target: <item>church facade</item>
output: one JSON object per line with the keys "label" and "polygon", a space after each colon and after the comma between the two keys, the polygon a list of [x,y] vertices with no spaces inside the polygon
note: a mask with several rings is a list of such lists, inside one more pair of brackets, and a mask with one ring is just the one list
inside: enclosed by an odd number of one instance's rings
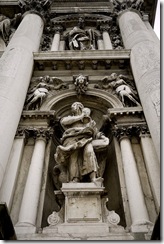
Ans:
{"label": "church facade", "polygon": [[152,28],[155,16],[156,1],[140,0],[106,0],[96,1],[20,0],[4,1],[0,2],[0,111],[0,202],[5,204],[12,222],[17,240],[150,240],[156,220],[160,212],[160,43]]}

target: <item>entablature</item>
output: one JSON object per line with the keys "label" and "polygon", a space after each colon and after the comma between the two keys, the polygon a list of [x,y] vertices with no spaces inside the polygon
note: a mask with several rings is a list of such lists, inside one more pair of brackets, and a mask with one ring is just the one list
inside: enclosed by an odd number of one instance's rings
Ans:
{"label": "entablature", "polygon": [[44,69],[49,68],[52,70],[57,70],[59,66],[64,65],[66,70],[72,69],[73,65],[74,62],[78,62],[79,69],[81,70],[85,69],[85,66],[88,62],[92,70],[93,69],[97,69],[99,64],[101,63],[102,68],[109,69],[111,68],[112,62],[117,62],[116,66],[120,68],[124,68],[125,65],[129,62],[130,58],[130,50],[90,50],[92,51],[86,50],[82,50],[84,51],[68,51],[42,52],[34,53],[34,55],[35,69],[42,70],[46,70]]}

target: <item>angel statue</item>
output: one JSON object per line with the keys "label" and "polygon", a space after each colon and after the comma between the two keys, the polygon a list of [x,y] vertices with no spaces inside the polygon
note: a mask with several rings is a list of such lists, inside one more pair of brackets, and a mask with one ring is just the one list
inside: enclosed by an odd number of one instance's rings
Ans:
{"label": "angel statue", "polygon": [[111,88],[110,87],[114,89],[116,94],[118,95],[124,107],[125,105],[126,107],[125,101],[125,97],[127,98],[131,101],[138,106],[141,106],[139,102],[136,100],[138,100],[137,93],[132,87],[132,85],[130,85],[127,83],[129,79],[128,77],[120,74],[120,75],[115,74],[117,73],[113,73],[109,76],[105,76],[101,81],[101,84],[102,88],[109,89],[107,88]]}
{"label": "angel statue", "polygon": [[67,85],[60,79],[56,77],[51,77],[47,75],[48,76],[40,77],[39,78],[39,82],[37,85],[30,89],[27,95],[26,104],[25,102],[25,107],[27,110],[30,109],[39,109],[47,96],[51,93],[49,92],[53,90],[58,90],[62,88],[67,88]]}
{"label": "angel statue", "polygon": [[105,156],[100,158],[102,162],[98,162],[98,157],[96,156],[96,152],[104,151],[109,144],[109,139],[101,132],[97,130],[96,123],[90,116],[91,110],[85,107],[82,103],[78,102],[74,102],[71,107],[72,115],[67,116],[62,118],[60,122],[65,131],[61,139],[61,145],[58,145],[56,150],[55,157],[56,165],[54,168],[54,173],[55,177],[59,176],[60,183],[67,182],[93,182],[96,184],[102,185],[103,179],[102,177],[101,164],[104,164],[104,160]]}

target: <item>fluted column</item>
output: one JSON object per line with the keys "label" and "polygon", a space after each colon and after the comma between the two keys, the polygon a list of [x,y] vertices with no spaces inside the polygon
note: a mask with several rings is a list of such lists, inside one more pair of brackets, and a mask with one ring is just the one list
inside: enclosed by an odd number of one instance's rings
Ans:
{"label": "fluted column", "polygon": [[150,226],[152,225],[150,221],[145,203],[139,176],[135,159],[132,148],[131,142],[126,132],[128,132],[129,131],[121,130],[119,136],[121,152],[125,177],[127,192],[129,203],[130,210],[132,223],[131,227],[131,231],[134,232],[143,232],[148,231]]}
{"label": "fluted column", "polygon": [[54,28],[55,32],[55,34],[52,42],[51,51],[59,51],[60,41],[60,34],[63,29],[62,27],[58,26]]}
{"label": "fluted column", "polygon": [[46,145],[46,131],[44,130],[38,130],[36,136],[37,136],[31,161],[31,162],[25,187],[22,201],[19,215],[18,222],[16,226],[16,232],[18,233],[22,233],[25,229],[25,232],[34,233],[35,233],[36,229],[35,225],[36,223],[37,212],[40,194],[42,178],[44,162]]}
{"label": "fluted column", "polygon": [[22,130],[19,129],[14,140],[8,163],[7,165],[7,169],[5,173],[2,185],[0,192],[0,200],[1,202],[5,202],[10,212],[10,210],[12,201],[16,185],[17,178],[19,171],[20,166],[23,152],[24,148],[25,140],[25,131],[21,129]]}
{"label": "fluted column", "polygon": [[0,187],[2,182],[4,174],[9,157],[15,135],[18,126],[26,96],[30,81],[34,63],[33,58],[33,52],[37,52],[39,48],[41,38],[43,29],[43,21],[39,15],[32,13],[26,14],[10,41],[10,42],[2,56],[0,60],[0,139]]}
{"label": "fluted column", "polygon": [[104,45],[104,49],[107,50],[113,49],[110,37],[108,31],[109,33],[110,29],[109,25],[102,25],[101,24],[100,29],[102,32],[103,39]]}
{"label": "fluted column", "polygon": [[121,33],[124,45],[126,49],[131,49],[130,61],[132,69],[135,82],[142,105],[146,119],[155,147],[159,161],[160,159],[160,51],[159,46],[146,26],[137,11],[127,10],[122,12],[118,18]]}
{"label": "fluted column", "polygon": [[160,166],[158,158],[154,147],[153,142],[149,134],[145,134],[141,133],[140,135],[141,141],[141,145],[145,163],[147,172],[154,198],[157,211],[159,211],[160,203]]}

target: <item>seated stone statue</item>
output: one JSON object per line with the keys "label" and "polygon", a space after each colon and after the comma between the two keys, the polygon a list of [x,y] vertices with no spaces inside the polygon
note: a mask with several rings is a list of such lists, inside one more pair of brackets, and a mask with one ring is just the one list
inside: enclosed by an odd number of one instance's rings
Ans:
{"label": "seated stone statue", "polygon": [[58,170],[65,168],[65,173],[67,174],[67,178],[65,182],[102,182],[103,180],[98,174],[99,167],[95,152],[97,150],[102,150],[107,147],[109,143],[109,139],[102,134],[96,127],[96,123],[90,116],[90,112],[91,112],[89,108],[85,108],[81,102],[76,102],[71,105],[72,115],[65,117],[61,119],[61,124],[65,130],[61,140],[63,145],[59,145],[56,150],[55,157],[57,164],[53,170],[60,169]]}
{"label": "seated stone statue", "polygon": [[92,29],[84,30],[80,28],[77,26],[75,26],[70,32],[68,37],[69,45],[69,49],[72,50],[95,50],[94,35],[94,33]]}

